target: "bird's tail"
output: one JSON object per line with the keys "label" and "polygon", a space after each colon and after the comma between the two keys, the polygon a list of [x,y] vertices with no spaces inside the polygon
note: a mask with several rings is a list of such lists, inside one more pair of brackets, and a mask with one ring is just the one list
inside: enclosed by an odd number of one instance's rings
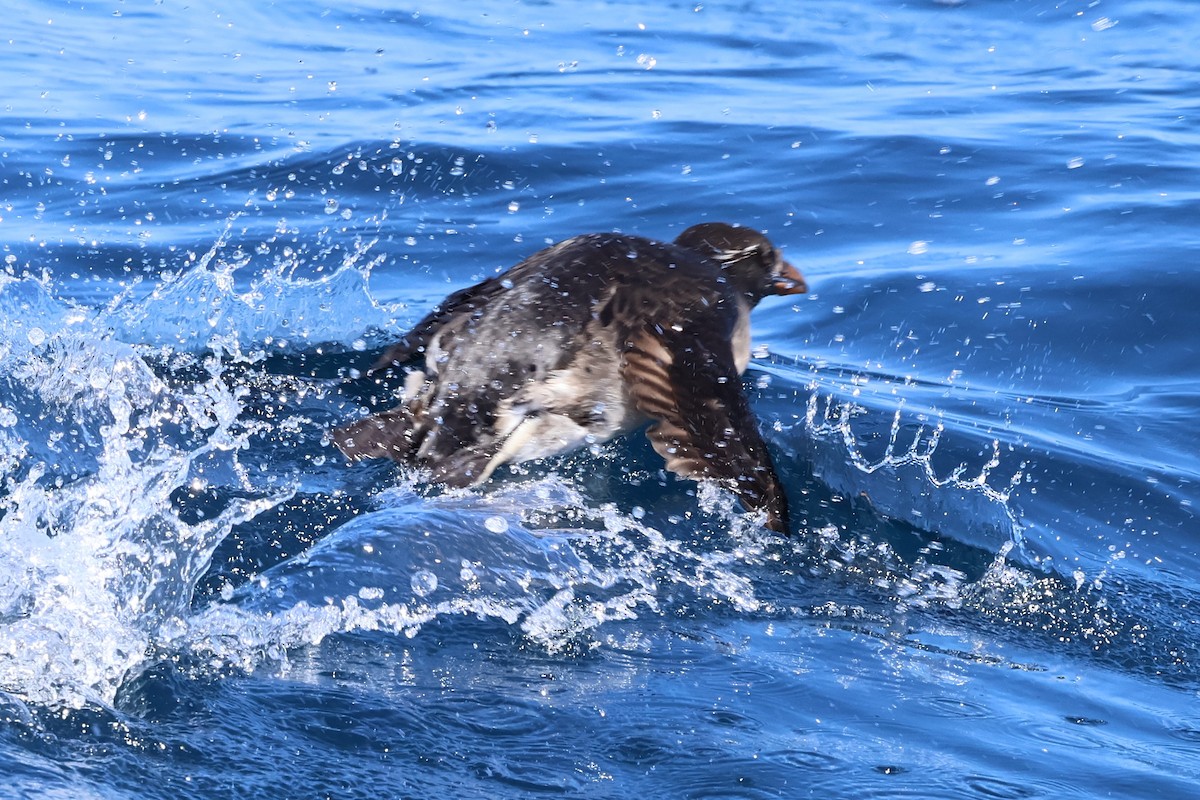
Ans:
{"label": "bird's tail", "polygon": [[408,461],[414,445],[414,421],[412,411],[403,404],[392,409],[365,417],[331,431],[333,442],[349,461],[356,461],[368,458],[390,458],[398,462]]}

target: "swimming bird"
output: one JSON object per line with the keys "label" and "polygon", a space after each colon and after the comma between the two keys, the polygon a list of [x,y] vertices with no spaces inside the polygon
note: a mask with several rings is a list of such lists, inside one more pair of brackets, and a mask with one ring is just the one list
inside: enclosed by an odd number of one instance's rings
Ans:
{"label": "swimming bird", "polygon": [[739,380],[750,359],[749,313],[765,296],[805,293],[805,280],[766,237],[753,229],[722,223],[703,223],[687,228],[671,243],[615,233],[579,235],[540,251],[502,273],[450,295],[381,356],[369,374],[391,372],[411,364],[398,405],[333,430],[333,442],[351,460],[382,456],[428,469],[434,481],[458,488],[485,482],[498,466],[550,456],[614,437],[649,423],[646,434],[670,471],[687,478],[717,480],[733,490],[748,509],[765,511],[767,528],[788,532],[788,502]]}

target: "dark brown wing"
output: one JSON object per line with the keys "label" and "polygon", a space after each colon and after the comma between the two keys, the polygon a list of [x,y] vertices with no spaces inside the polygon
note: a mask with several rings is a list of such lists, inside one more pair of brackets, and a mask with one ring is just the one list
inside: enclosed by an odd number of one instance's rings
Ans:
{"label": "dark brown wing", "polygon": [[683,326],[659,328],[647,323],[625,334],[623,375],[637,409],[656,420],[646,432],[657,452],[664,457],[669,470],[685,477],[718,480],[733,489],[747,508],[766,511],[768,528],[783,533],[790,532],[787,499],[741,385],[730,345],[732,326],[727,314],[690,321]]}

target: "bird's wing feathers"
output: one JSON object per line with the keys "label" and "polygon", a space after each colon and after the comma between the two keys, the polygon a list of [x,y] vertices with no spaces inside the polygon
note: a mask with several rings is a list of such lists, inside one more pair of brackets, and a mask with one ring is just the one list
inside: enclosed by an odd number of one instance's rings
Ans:
{"label": "bird's wing feathers", "polygon": [[788,529],[787,499],[741,385],[729,343],[729,334],[733,324],[728,314],[704,314],[681,325],[663,327],[637,320],[622,333],[624,352],[622,371],[635,407],[655,421],[646,432],[655,450],[663,456],[670,471],[695,479],[715,479],[731,487],[748,508],[767,512],[767,528],[786,533]]}

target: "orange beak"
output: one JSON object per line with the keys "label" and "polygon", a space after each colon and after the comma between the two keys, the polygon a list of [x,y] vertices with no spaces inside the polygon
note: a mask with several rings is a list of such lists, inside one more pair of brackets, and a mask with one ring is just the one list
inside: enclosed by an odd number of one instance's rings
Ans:
{"label": "orange beak", "polygon": [[805,293],[808,287],[801,273],[792,265],[788,262],[782,261],[779,275],[773,282],[774,294],[779,295],[788,295]]}

